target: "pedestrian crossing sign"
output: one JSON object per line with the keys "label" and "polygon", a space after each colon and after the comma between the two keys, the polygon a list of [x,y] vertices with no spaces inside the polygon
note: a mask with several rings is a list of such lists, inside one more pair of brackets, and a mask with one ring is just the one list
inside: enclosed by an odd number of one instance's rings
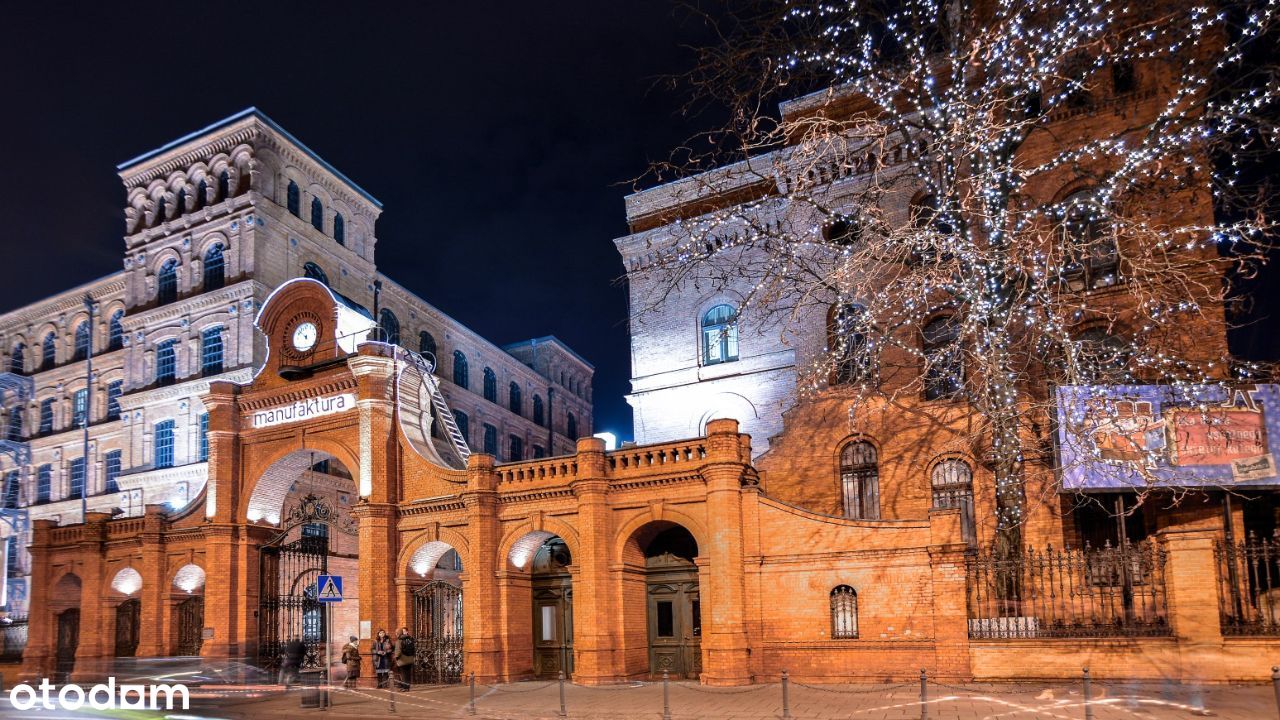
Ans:
{"label": "pedestrian crossing sign", "polygon": [[317,601],[322,602],[341,602],[343,599],[342,580],[342,576],[326,575],[319,575],[317,581]]}

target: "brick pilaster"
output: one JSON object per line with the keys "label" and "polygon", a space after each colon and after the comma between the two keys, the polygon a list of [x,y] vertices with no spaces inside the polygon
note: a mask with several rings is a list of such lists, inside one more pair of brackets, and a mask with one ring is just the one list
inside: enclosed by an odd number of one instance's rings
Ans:
{"label": "brick pilaster", "polygon": [[742,483],[745,467],[737,420],[713,420],[707,425],[706,462],[701,471],[706,484],[706,513],[709,537],[701,538],[709,547],[699,547],[699,555],[708,562],[700,577],[707,580],[706,589],[702,590],[703,626],[702,646],[703,662],[702,681],[710,685],[738,685],[751,683],[745,616],[745,587],[741,505]]}
{"label": "brick pilaster", "polygon": [[972,677],[968,630],[966,556],[968,547],[963,540],[960,509],[932,509],[929,514],[930,528],[930,544],[928,548],[931,574],[931,590],[933,605],[933,628],[935,652],[934,666],[929,673],[939,677],[966,680]]}
{"label": "brick pilaster", "polygon": [[1204,668],[1197,668],[1197,656],[1203,657],[1207,651],[1220,651],[1223,642],[1218,604],[1217,572],[1214,554],[1214,543],[1217,533],[1211,530],[1164,530],[1159,535],[1166,553],[1165,578],[1170,623],[1177,639],[1183,678],[1187,680],[1201,680]]}
{"label": "brick pilaster", "polygon": [[608,488],[604,442],[596,438],[582,438],[577,443],[578,476],[571,486],[577,498],[579,547],[574,549],[573,560],[580,570],[574,580],[574,680],[588,684],[605,683],[620,676],[624,673],[614,653],[618,643],[611,631],[613,619],[617,617],[620,599],[611,589],[608,554],[612,537],[610,518],[611,512],[606,502]]}
{"label": "brick pilaster", "polygon": [[501,599],[497,583],[498,560],[495,549],[500,543],[501,527],[497,515],[497,475],[493,472],[494,457],[483,454],[472,454],[469,459],[467,471],[467,489],[462,493],[468,520],[467,534],[470,551],[464,559],[463,603],[464,641],[465,651],[464,672],[476,674],[477,682],[492,682],[500,679],[502,670],[502,632],[493,620]]}

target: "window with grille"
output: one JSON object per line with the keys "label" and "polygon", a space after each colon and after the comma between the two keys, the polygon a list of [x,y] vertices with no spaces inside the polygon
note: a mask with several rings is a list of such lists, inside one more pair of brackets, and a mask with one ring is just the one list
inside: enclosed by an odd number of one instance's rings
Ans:
{"label": "window with grille", "polygon": [[947,316],[934,319],[923,328],[923,352],[925,359],[924,396],[929,400],[954,398],[960,395],[963,387],[964,366],[960,341],[960,326],[953,317]]}
{"label": "window with grille", "polygon": [[1061,228],[1065,240],[1063,278],[1070,290],[1086,290],[1112,286],[1118,282],[1118,250],[1110,229],[1105,208],[1097,200],[1093,190],[1083,190],[1070,194],[1060,205]]}
{"label": "window with grille", "polygon": [[225,283],[225,262],[223,246],[219,243],[213,245],[206,253],[204,258],[203,287],[205,291],[215,290],[223,287]]}
{"label": "window with grille", "polygon": [[876,449],[869,441],[855,441],[847,444],[842,448],[840,459],[840,476],[845,517],[864,520],[879,519],[878,456]]}
{"label": "window with grille", "polygon": [[5,436],[7,440],[16,442],[21,440],[24,432],[24,415],[22,409],[18,407],[11,407],[8,412],[8,419]]}
{"label": "window with grille", "polygon": [[84,493],[86,476],[85,471],[86,469],[84,457],[71,460],[69,467],[69,498],[80,498]]}
{"label": "window with grille", "polygon": [[199,417],[198,456],[198,461],[203,462],[208,460],[209,454],[208,432],[209,426],[209,420],[208,413],[202,413]]}
{"label": "window with grille", "polygon": [[323,232],[323,207],[321,201],[317,198],[313,198],[311,204],[311,225],[317,230]]}
{"label": "window with grille", "polygon": [[81,389],[73,392],[73,425],[76,427],[82,427],[86,424],[87,416],[87,390]]}
{"label": "window with grille", "polygon": [[18,470],[12,470],[7,473],[5,477],[4,488],[4,507],[7,509],[15,509],[19,507],[21,490],[20,485],[20,474]]}
{"label": "window with grille", "polygon": [[177,261],[171,258],[163,263],[157,275],[157,303],[166,304],[176,301],[178,289],[177,274]]}
{"label": "window with grille", "polygon": [[41,370],[53,368],[56,363],[56,337],[54,333],[50,331],[44,338],[42,342],[42,355]]}
{"label": "window with grille", "polygon": [[290,181],[287,188],[287,211],[296,217],[300,217],[300,192],[298,186],[294,181]]}
{"label": "window with grille", "polygon": [[156,352],[156,382],[160,385],[172,385],[176,380],[176,340],[167,340],[158,344]]}
{"label": "window with grille", "polygon": [[122,323],[124,315],[124,310],[116,310],[111,317],[109,323],[108,350],[117,350],[123,346],[124,331]]}
{"label": "window with grille", "polygon": [[201,360],[202,372],[204,376],[216,375],[223,371],[223,360],[224,356],[222,334],[222,327],[206,328],[202,333],[201,352]]}
{"label": "window with grille", "polygon": [[74,348],[73,361],[83,360],[88,356],[90,348],[90,331],[91,327],[89,321],[84,321],[76,327],[74,338]]}
{"label": "window with grille", "polygon": [[467,357],[460,351],[455,351],[453,355],[453,381],[455,385],[465,389],[469,387],[469,371]]}
{"label": "window with grille", "polygon": [[157,422],[154,427],[153,439],[154,453],[154,468],[168,468],[174,466],[174,435],[175,423],[173,419]]}
{"label": "window with grille", "polygon": [[738,360],[738,334],[736,313],[732,307],[726,304],[722,304],[709,309],[701,319],[704,364],[715,364]]}
{"label": "window with grille", "polygon": [[957,508],[961,510],[961,527],[964,540],[971,545],[976,545],[976,534],[972,477],[972,471],[969,464],[959,459],[952,458],[942,460],[935,465],[931,474],[932,500],[933,507],[939,509]]}
{"label": "window with grille", "polygon": [[36,498],[37,502],[46,503],[51,500],[52,476],[52,466],[49,464],[40,465],[37,471],[37,477]]}
{"label": "window with grille", "polygon": [[462,436],[464,441],[469,442],[469,418],[467,414],[461,411],[453,411],[455,422],[459,431]]}
{"label": "window with grille", "polygon": [[511,382],[509,388],[509,408],[511,412],[518,414],[522,414],[522,395],[520,386],[515,382]]}
{"label": "window with grille", "polygon": [[853,588],[847,585],[839,585],[830,592],[830,604],[832,623],[832,639],[854,639],[858,638],[857,593]]}
{"label": "window with grille", "polygon": [[50,398],[42,401],[40,405],[40,418],[38,430],[40,434],[47,434],[53,432],[54,416],[54,399]]}
{"label": "window with grille", "polygon": [[107,418],[113,420],[119,418],[121,413],[120,403],[120,399],[122,395],[123,383],[122,379],[109,382],[107,388]]}
{"label": "window with grille", "polygon": [[104,471],[104,488],[106,493],[114,493],[119,492],[118,482],[118,478],[121,472],[122,462],[122,452],[119,450],[109,451],[105,456]]}
{"label": "window with grille", "polygon": [[523,439],[512,434],[509,438],[509,461],[519,461],[524,459]]}
{"label": "window with grille", "polygon": [[497,457],[497,430],[495,426],[488,424],[484,424],[483,429],[483,452]]}
{"label": "window with grille", "polygon": [[485,367],[483,371],[483,396],[485,400],[496,403],[497,402],[496,385],[496,374],[491,368]]}
{"label": "window with grille", "polygon": [[578,440],[578,429],[576,416],[571,412],[567,413],[566,434],[571,440]]}
{"label": "window with grille", "polygon": [[835,363],[834,384],[846,384],[859,382],[871,375],[871,360],[869,355],[866,331],[867,313],[866,308],[857,304],[842,304],[832,308],[829,315],[828,345]]}
{"label": "window with grille", "polygon": [[538,425],[545,426],[545,415],[543,402],[541,397],[535,394],[533,397],[533,421]]}
{"label": "window with grille", "polygon": [[340,245],[345,245],[345,222],[343,216],[339,213],[335,213],[333,224],[333,235],[336,242]]}

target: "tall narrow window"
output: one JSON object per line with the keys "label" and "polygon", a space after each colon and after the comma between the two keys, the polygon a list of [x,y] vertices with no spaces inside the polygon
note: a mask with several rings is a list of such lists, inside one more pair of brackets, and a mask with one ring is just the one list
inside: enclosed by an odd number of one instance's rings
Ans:
{"label": "tall narrow window", "polygon": [[26,351],[26,344],[20,343],[13,348],[10,360],[10,372],[19,375],[24,375],[26,371],[25,357]]}
{"label": "tall narrow window", "polygon": [[38,432],[42,435],[48,434],[53,431],[54,419],[54,404],[55,400],[51,397],[42,401],[40,405],[40,416]]}
{"label": "tall narrow window", "polygon": [[209,421],[208,412],[199,415],[199,425],[198,446],[197,461],[202,462],[208,461],[209,456],[209,448],[208,437]]}
{"label": "tall narrow window", "polygon": [[90,333],[91,327],[88,320],[82,322],[76,327],[74,339],[74,352],[72,360],[75,361],[83,360],[88,356],[90,341]]}
{"label": "tall narrow window", "polygon": [[315,262],[306,262],[303,267],[304,273],[304,277],[316,280],[326,285],[329,285],[329,281],[325,272]]}
{"label": "tall narrow window", "polygon": [[195,201],[195,209],[201,209],[208,203],[208,185],[206,180],[201,179],[197,185]]}
{"label": "tall narrow window", "polygon": [[1132,61],[1125,59],[1119,59],[1111,62],[1111,74],[1113,86],[1113,92],[1117,95],[1125,94],[1133,91],[1136,86],[1136,79],[1134,65]]}
{"label": "tall narrow window", "polygon": [[428,331],[421,331],[419,334],[419,347],[418,352],[434,362],[437,346],[434,338]]}
{"label": "tall narrow window", "polygon": [[971,467],[966,462],[953,458],[942,460],[936,464],[931,474],[931,480],[933,507],[941,509],[956,508],[961,509],[961,529],[965,542],[971,545],[976,545],[976,530]]}
{"label": "tall narrow window", "polygon": [[110,318],[109,323],[109,330],[107,351],[119,350],[123,345],[124,334],[123,325],[124,310],[121,309],[114,312]]}
{"label": "tall narrow window", "polygon": [[18,509],[20,501],[20,474],[18,470],[11,470],[5,475],[4,490],[4,509]]}
{"label": "tall narrow window", "polygon": [[300,192],[298,186],[294,181],[290,181],[287,188],[287,211],[296,217],[300,217]]}
{"label": "tall narrow window", "polygon": [[10,536],[7,546],[6,555],[6,574],[10,577],[21,574],[19,563],[19,555],[20,545],[17,536]]}
{"label": "tall narrow window", "polygon": [[834,379],[835,384],[846,384],[859,382],[871,374],[871,362],[869,354],[866,331],[867,313],[863,306],[856,304],[843,304],[832,307],[829,317],[829,348],[835,364]]}
{"label": "tall narrow window", "polygon": [[571,412],[567,413],[566,434],[570,440],[576,441],[578,438],[578,429],[576,416]]}
{"label": "tall narrow window", "polygon": [[85,487],[85,458],[82,457],[71,460],[69,467],[69,498],[78,498],[82,497]]}
{"label": "tall narrow window", "polygon": [[206,377],[219,374],[223,371],[224,352],[221,326],[204,329],[201,336],[201,360],[202,374]]}
{"label": "tall narrow window", "polygon": [[876,448],[870,443],[865,441],[855,441],[847,444],[842,448],[840,459],[840,476],[845,517],[853,519],[873,520],[880,518],[879,505],[878,460]]}
{"label": "tall narrow window", "polygon": [[925,361],[924,394],[926,399],[930,400],[952,398],[959,396],[963,388],[964,367],[960,337],[960,327],[953,317],[947,316],[934,319],[923,328],[923,352]]}
{"label": "tall narrow window", "polygon": [[154,221],[154,225],[159,225],[167,219],[167,214],[166,200],[164,196],[162,196],[156,199],[156,209]]}
{"label": "tall narrow window", "polygon": [[157,345],[156,354],[156,383],[161,386],[173,384],[176,380],[176,340],[165,340]]}
{"label": "tall narrow window", "polygon": [[187,192],[186,192],[185,186],[178,190],[176,197],[175,217],[184,214],[187,210]]}
{"label": "tall narrow window", "polygon": [[178,289],[177,274],[177,261],[171,257],[163,263],[157,275],[157,303],[162,304],[168,304],[176,301]]}
{"label": "tall narrow window", "polygon": [[104,492],[109,493],[114,493],[119,492],[118,481],[122,465],[122,451],[118,450],[109,451],[105,456],[104,469]]}
{"label": "tall narrow window", "polygon": [[469,371],[467,357],[460,351],[455,350],[453,356],[453,383],[459,387],[465,389],[469,387]]}
{"label": "tall narrow window", "polygon": [[545,415],[543,402],[541,396],[535,394],[533,397],[533,421],[540,426],[545,426]]}
{"label": "tall narrow window", "polygon": [[522,414],[522,395],[520,386],[515,382],[511,382],[509,388],[509,410],[517,415]]}
{"label": "tall narrow window", "polygon": [[453,411],[455,422],[464,442],[469,442],[469,416],[465,413],[461,411]]}
{"label": "tall narrow window", "polygon": [[8,412],[8,421],[6,427],[5,439],[16,442],[22,439],[24,432],[24,415],[21,408],[16,406],[10,408]]}
{"label": "tall narrow window", "polygon": [[154,425],[153,439],[154,457],[154,468],[168,468],[174,466],[174,436],[175,422],[171,419],[158,422]]}
{"label": "tall narrow window", "polygon": [[86,424],[87,416],[87,389],[80,389],[73,392],[73,427],[82,427]]}
{"label": "tall narrow window", "polygon": [[487,423],[483,425],[483,452],[492,455],[496,457],[497,453],[497,430],[495,426]]}
{"label": "tall narrow window", "polygon": [[120,399],[122,395],[123,383],[122,379],[109,382],[107,388],[107,402],[106,415],[107,419],[112,420],[118,419],[121,413],[120,404]]}
{"label": "tall narrow window", "polygon": [[41,370],[45,370],[53,368],[56,363],[56,335],[51,330],[44,338],[42,342],[42,355]]}
{"label": "tall narrow window", "polygon": [[738,360],[738,335],[736,314],[733,308],[725,303],[714,307],[707,311],[702,318],[703,360],[707,365]]}
{"label": "tall narrow window", "polygon": [[219,200],[227,200],[231,195],[229,170],[223,170],[218,177],[218,194]]}
{"label": "tall narrow window", "polygon": [[856,639],[858,635],[857,600],[857,593],[853,588],[847,585],[839,585],[830,592],[830,604],[832,623],[832,639]]}
{"label": "tall narrow window", "polygon": [[317,230],[323,232],[324,227],[323,216],[323,207],[321,201],[317,198],[313,198],[311,204],[311,210],[310,217],[312,226]]}
{"label": "tall narrow window", "polygon": [[37,469],[36,500],[39,503],[46,503],[51,500],[52,478],[52,466],[49,464],[43,464]]}
{"label": "tall narrow window", "polygon": [[335,213],[333,223],[333,235],[336,242],[340,245],[345,245],[345,222],[343,216],[339,213]]}
{"label": "tall narrow window", "polygon": [[210,247],[204,256],[203,289],[207,291],[223,288],[225,281],[225,263],[223,246],[219,242]]}
{"label": "tall narrow window", "polygon": [[497,402],[496,379],[496,374],[490,367],[485,367],[483,371],[483,396],[485,400],[496,403]]}
{"label": "tall narrow window", "polygon": [[392,344],[398,345],[400,342],[400,325],[396,316],[390,309],[384,308],[380,310],[378,323],[383,341]]}
{"label": "tall narrow window", "polygon": [[1069,195],[1060,206],[1061,226],[1065,241],[1063,276],[1068,287],[1073,290],[1086,290],[1112,286],[1118,282],[1118,250],[1111,232],[1105,209],[1097,202],[1092,191],[1082,190]]}
{"label": "tall narrow window", "polygon": [[509,435],[509,461],[519,461],[524,460],[523,439],[515,435]]}

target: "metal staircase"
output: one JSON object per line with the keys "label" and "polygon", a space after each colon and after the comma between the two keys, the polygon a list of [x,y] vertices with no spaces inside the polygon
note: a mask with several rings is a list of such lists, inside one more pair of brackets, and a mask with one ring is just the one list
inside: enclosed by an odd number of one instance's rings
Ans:
{"label": "metal staircase", "polygon": [[[458,469],[465,468],[470,450],[445,399],[440,391],[439,382],[434,375],[434,362],[418,353],[399,346],[394,346],[397,360],[401,361],[396,385],[397,391],[401,430],[414,449],[425,458],[440,465]],[[449,450],[447,458],[442,456],[431,436],[431,428],[436,421],[440,423]]]}

